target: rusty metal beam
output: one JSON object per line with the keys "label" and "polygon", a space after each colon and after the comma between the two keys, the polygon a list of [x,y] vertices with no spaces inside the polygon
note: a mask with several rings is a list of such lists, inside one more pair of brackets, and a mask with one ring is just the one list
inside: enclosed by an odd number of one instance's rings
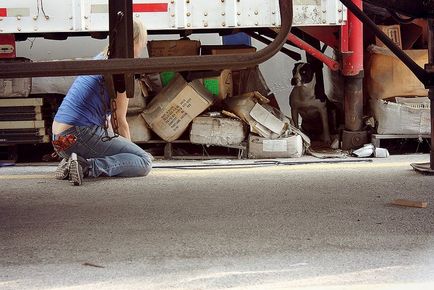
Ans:
{"label": "rusty metal beam", "polygon": [[239,55],[196,56],[174,57],[167,57],[140,59],[121,59],[99,60],[73,61],[38,62],[27,64],[13,63],[15,64],[0,64],[0,78],[42,77],[47,76],[65,76],[101,74],[138,73],[147,73],[164,71],[168,70],[173,71],[184,71],[236,69],[251,67],[266,61],[280,51],[286,40],[292,26],[293,12],[293,5],[292,0],[280,0],[280,9],[282,24],[280,31],[275,40],[267,47],[255,53]]}

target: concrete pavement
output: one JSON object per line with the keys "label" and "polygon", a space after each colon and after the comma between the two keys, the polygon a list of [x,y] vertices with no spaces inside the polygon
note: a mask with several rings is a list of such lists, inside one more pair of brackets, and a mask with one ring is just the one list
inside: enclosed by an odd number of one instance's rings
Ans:
{"label": "concrete pavement", "polygon": [[[429,155],[410,155],[359,163],[305,164],[316,160],[311,158],[297,159],[300,165],[262,166],[210,169],[181,169],[157,168],[146,178],[86,180],[82,187],[72,187],[66,182],[54,180],[51,174],[56,167],[38,166],[0,168],[0,289],[311,289],[434,289],[434,176],[424,176],[412,171],[409,162],[428,162]],[[398,198],[428,201],[428,208],[424,209],[391,206],[389,202]],[[157,167],[204,164],[200,162],[176,162],[156,162]],[[252,161],[234,161],[230,163],[248,163]]]}

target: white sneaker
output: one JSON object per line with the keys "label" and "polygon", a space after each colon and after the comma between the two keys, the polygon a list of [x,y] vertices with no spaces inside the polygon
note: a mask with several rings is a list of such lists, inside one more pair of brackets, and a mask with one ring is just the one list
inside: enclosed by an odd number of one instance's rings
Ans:
{"label": "white sneaker", "polygon": [[68,179],[69,175],[70,159],[68,158],[63,158],[60,162],[55,172],[55,178],[59,180],[63,180]]}
{"label": "white sneaker", "polygon": [[70,158],[69,161],[69,180],[71,184],[75,186],[79,186],[82,184],[84,176],[83,175],[83,171],[82,167],[79,163],[78,161],[78,157],[76,153],[72,153]]}

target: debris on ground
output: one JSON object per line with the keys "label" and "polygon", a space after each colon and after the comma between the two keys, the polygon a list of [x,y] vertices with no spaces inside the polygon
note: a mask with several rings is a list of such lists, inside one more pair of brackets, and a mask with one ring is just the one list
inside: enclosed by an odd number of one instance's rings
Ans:
{"label": "debris on ground", "polygon": [[418,201],[402,199],[398,199],[391,202],[392,205],[402,206],[409,207],[423,208],[427,208],[428,204],[428,202],[422,201]]}

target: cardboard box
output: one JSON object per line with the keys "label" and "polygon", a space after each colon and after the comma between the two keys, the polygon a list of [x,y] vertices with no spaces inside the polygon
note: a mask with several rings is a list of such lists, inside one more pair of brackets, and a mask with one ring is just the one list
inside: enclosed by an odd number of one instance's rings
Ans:
{"label": "cardboard box", "polygon": [[146,107],[146,99],[143,92],[142,85],[140,80],[135,80],[135,84],[134,97],[130,99],[129,100],[127,114],[132,115],[141,113]]}
{"label": "cardboard box", "polygon": [[257,92],[254,92],[231,98],[226,100],[226,104],[229,111],[235,114],[248,124],[250,125],[250,131],[268,139],[276,139],[282,135],[288,128],[289,120],[280,113],[280,114],[270,107],[266,105],[269,100]]}
{"label": "cardboard box", "polygon": [[302,156],[304,152],[303,141],[300,135],[296,135],[285,138],[273,139],[273,140],[250,134],[249,137],[248,153],[248,157],[252,159],[271,158],[298,158]]}
{"label": "cardboard box", "polygon": [[135,114],[133,115],[128,115],[127,117],[127,121],[129,126],[131,138],[132,143],[133,142],[146,142],[150,140],[151,140],[152,134],[152,133],[145,120],[141,114]]}
{"label": "cardboard box", "polygon": [[202,79],[202,83],[209,92],[218,97],[217,100],[222,101],[229,97],[233,97],[233,86],[232,71],[227,69],[221,72],[220,76],[216,77],[211,77]]}
{"label": "cardboard box", "polygon": [[[382,30],[398,47],[402,49],[401,29],[400,25],[392,25],[386,26],[382,25],[378,25],[378,28]],[[376,37],[376,45],[382,47],[386,47],[384,43]]]}
{"label": "cardboard box", "polygon": [[149,57],[157,57],[178,56],[190,56],[199,55],[201,45],[200,41],[192,40],[158,40],[154,41],[149,41],[147,46],[148,46]]}
{"label": "cardboard box", "polygon": [[177,73],[168,71],[166,72],[148,74],[147,76],[151,83],[153,90],[153,92],[157,93],[157,94],[161,92],[161,90],[169,84],[176,77]]}
{"label": "cardboard box", "polygon": [[187,81],[200,80],[201,82],[209,92],[218,97],[216,101],[220,102],[229,97],[233,97],[233,87],[232,70],[227,69],[220,71],[190,71],[186,76]]}
{"label": "cardboard box", "polygon": [[237,95],[254,92],[256,91],[260,93],[260,94],[264,96],[269,96],[270,90],[258,66],[255,67],[233,72],[234,84],[234,94]]}
{"label": "cardboard box", "polygon": [[240,120],[228,118],[200,116],[194,119],[190,133],[190,141],[193,143],[198,144],[222,146],[233,146],[240,145],[246,138],[246,134],[243,122]]}
{"label": "cardboard box", "polygon": [[[378,99],[385,99],[400,96],[428,96],[428,91],[424,86],[410,70],[395,56],[387,49],[383,49],[378,47],[370,47],[369,49],[371,53],[366,72],[366,79],[368,92],[371,97]],[[408,50],[404,52],[411,57],[416,63],[422,67],[428,62],[428,50]]]}
{"label": "cardboard box", "polygon": [[170,142],[175,140],[180,137],[194,118],[211,106],[215,99],[213,95],[208,92],[198,80],[188,83],[178,74],[177,77],[154,98],[143,113],[143,116],[153,131],[159,135],[165,141]]}
{"label": "cardboard box", "polygon": [[[28,97],[30,93],[32,86],[32,78],[15,78],[11,79],[0,79],[0,98],[19,97]],[[13,59],[4,59],[0,60],[2,63],[6,62],[10,63],[13,62],[30,62],[30,60],[25,58],[17,58]]]}
{"label": "cardboard box", "polygon": [[256,48],[254,47],[249,46],[245,45],[205,45],[201,47],[201,55],[228,55],[239,54],[252,53],[256,52]]}
{"label": "cardboard box", "polygon": [[[431,129],[430,108],[424,105],[422,106],[416,104],[413,99],[413,104],[408,105],[389,102],[382,100],[371,99],[370,101],[371,109],[377,122],[377,134],[404,134],[427,135],[431,134]],[[427,103],[426,98],[422,98],[421,103]]]}
{"label": "cardboard box", "polygon": [[[266,97],[270,91],[260,71],[258,66],[249,69],[237,70],[232,70],[233,95],[239,95],[252,92],[257,91]],[[201,46],[201,55],[229,55],[250,53],[254,53],[257,51],[255,47],[244,45],[212,45],[208,46]]]}

